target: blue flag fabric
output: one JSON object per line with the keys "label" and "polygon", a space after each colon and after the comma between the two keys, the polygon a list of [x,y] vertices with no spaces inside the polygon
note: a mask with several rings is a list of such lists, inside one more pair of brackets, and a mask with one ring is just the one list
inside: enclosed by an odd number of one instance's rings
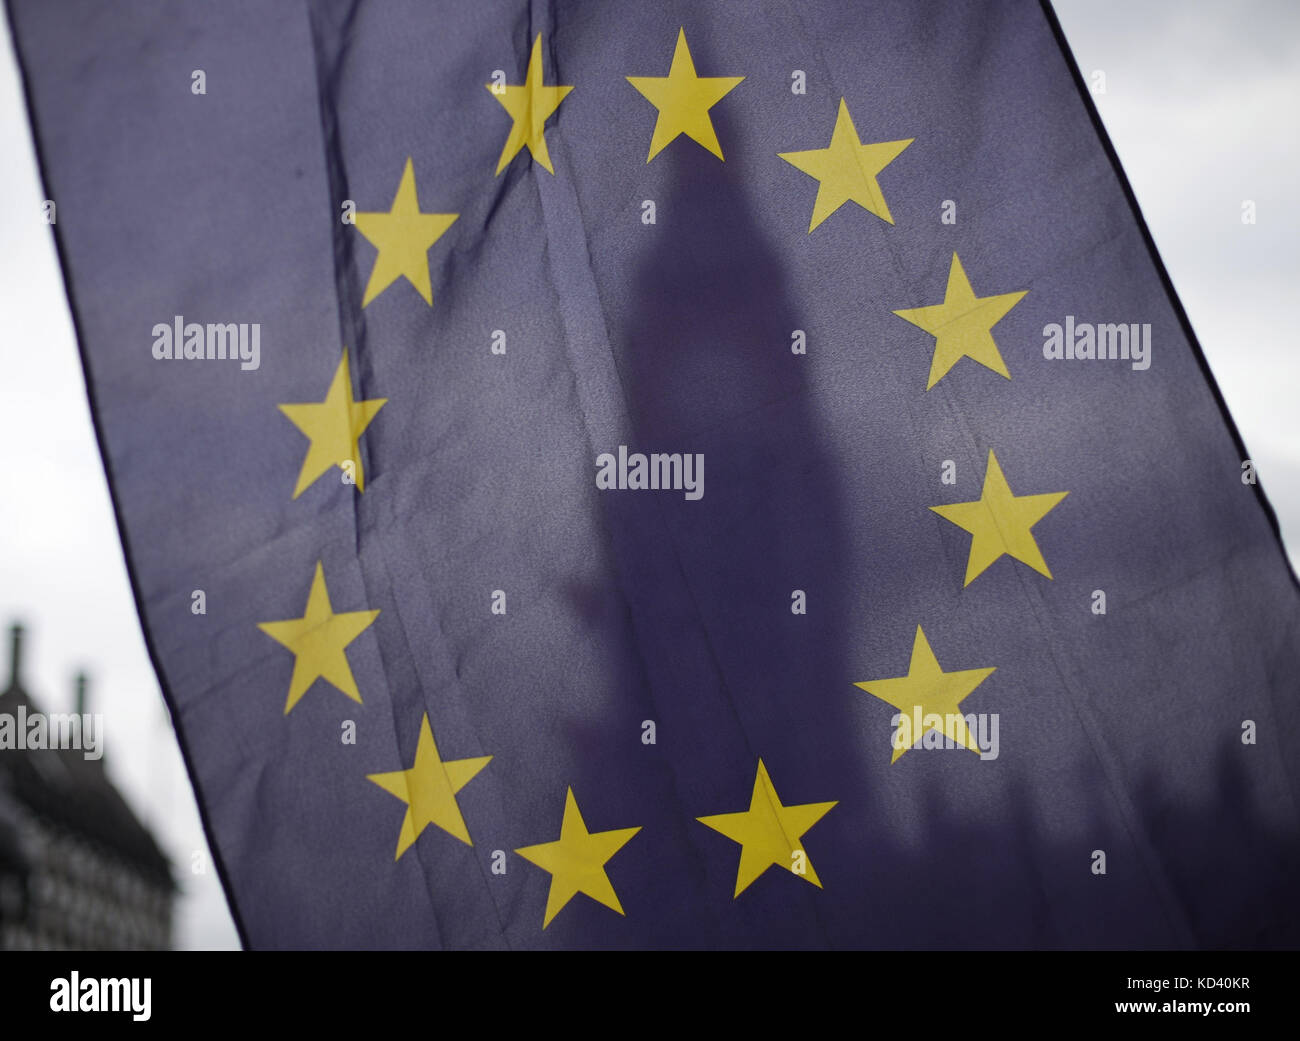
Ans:
{"label": "blue flag fabric", "polygon": [[249,947],[1293,947],[1300,943],[1299,602],[1275,522],[1048,7],[1019,4],[537,3],[8,3],[96,423],[139,610],[241,936]]}

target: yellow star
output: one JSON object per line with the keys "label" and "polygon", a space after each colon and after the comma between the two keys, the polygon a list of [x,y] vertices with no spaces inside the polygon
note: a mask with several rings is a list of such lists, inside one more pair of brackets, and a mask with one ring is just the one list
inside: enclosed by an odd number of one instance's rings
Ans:
{"label": "yellow star", "polygon": [[368,779],[408,805],[400,830],[395,858],[399,859],[429,824],[433,824],[468,845],[472,843],[455,796],[493,757],[487,756],[448,761],[443,761],[440,757],[426,713],[421,722],[414,765],[409,769],[366,775]]}
{"label": "yellow star", "polygon": [[535,160],[549,172],[554,174],[544,134],[546,122],[573,87],[556,85],[543,86],[541,34],[537,34],[532,48],[524,84],[501,87],[487,84],[487,88],[512,117],[513,123],[498,163],[496,174],[500,174],[526,144]]}
{"label": "yellow star", "polygon": [[853,124],[845,100],[841,100],[829,148],[779,153],[779,157],[820,182],[809,229],[810,233],[845,203],[851,201],[893,225],[893,220],[877,180],[877,175],[915,139],[863,144]]}
{"label": "yellow star", "polygon": [[351,463],[358,492],[364,490],[364,471],[358,448],[359,438],[387,399],[373,399],[358,401],[353,398],[348,353],[345,347],[324,401],[318,403],[280,404],[279,408],[310,441],[293,494],[294,500],[331,467],[337,465],[346,472],[346,464]]}
{"label": "yellow star", "polygon": [[907,676],[859,682],[854,685],[893,706],[911,720],[913,712],[921,714],[921,729],[905,731],[912,737],[901,744],[896,741],[891,763],[896,761],[932,729],[938,729],[948,738],[980,754],[980,749],[959,711],[960,702],[995,671],[994,667],[944,672],[933,653],[922,628],[918,624]]}
{"label": "yellow star", "polygon": [[683,29],[680,29],[668,77],[627,77],[628,82],[659,110],[653,134],[647,164],[679,135],[685,133],[720,159],[724,159],[708,110],[740,83],[745,77],[697,77]]}
{"label": "yellow star", "polygon": [[257,623],[261,630],[294,653],[296,657],[285,710],[286,716],[317,679],[321,677],[360,704],[361,699],[345,653],[345,648],[362,632],[369,627],[380,612],[376,610],[334,613],[331,606],[321,564],[318,560],[304,616],[297,619]]}
{"label": "yellow star", "polygon": [[1034,525],[1067,496],[1069,492],[1062,492],[1015,496],[1011,491],[993,451],[990,449],[981,498],[976,501],[929,507],[936,513],[972,534],[972,539],[964,586],[968,586],[974,579],[1004,554],[1019,560],[1050,579],[1052,576],[1031,532]]}
{"label": "yellow star", "polygon": [[560,838],[556,841],[516,849],[515,853],[552,874],[543,925],[544,929],[571,898],[580,892],[623,915],[623,909],[603,866],[641,829],[637,827],[594,833],[588,832],[570,786],[567,790]]}
{"label": "yellow star", "polygon": [[835,805],[836,801],[786,806],[781,803],[763,762],[760,757],[749,810],[696,818],[702,823],[742,845],[734,896],[737,897],[772,865],[784,868],[821,888],[820,880],[800,843],[801,837]]}
{"label": "yellow star", "polygon": [[432,305],[432,290],[429,272],[427,251],[457,219],[458,214],[420,212],[412,160],[408,157],[392,207],[389,212],[358,212],[355,216],[356,228],[379,250],[363,297],[363,308],[400,277],[404,277],[416,288],[427,304]]}
{"label": "yellow star", "polygon": [[897,316],[935,336],[936,340],[927,389],[931,389],[962,357],[969,357],[1006,378],[1010,376],[991,333],[992,326],[1008,313],[1028,292],[1022,291],[984,297],[976,297],[958,257],[954,252],[943,303],[914,309],[894,311]]}

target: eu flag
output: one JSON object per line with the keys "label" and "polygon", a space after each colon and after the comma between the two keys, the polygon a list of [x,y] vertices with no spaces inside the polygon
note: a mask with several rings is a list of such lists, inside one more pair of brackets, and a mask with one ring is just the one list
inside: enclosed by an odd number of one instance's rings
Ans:
{"label": "eu flag", "polygon": [[276,4],[8,0],[98,434],[141,617],[244,943],[258,948],[1259,947],[1300,945],[1299,600],[1269,506],[1048,7],[1021,4],[520,2]]}

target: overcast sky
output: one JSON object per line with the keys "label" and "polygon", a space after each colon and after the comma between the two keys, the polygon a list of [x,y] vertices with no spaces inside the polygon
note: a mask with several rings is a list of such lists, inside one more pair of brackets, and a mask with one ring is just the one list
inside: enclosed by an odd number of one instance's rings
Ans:
{"label": "overcast sky", "polygon": [[[1300,168],[1300,4],[1275,3],[1061,0],[1055,6],[1084,76],[1103,70],[1107,92],[1095,98],[1168,269],[1282,523],[1293,561],[1300,543],[1300,443],[1293,418],[1300,382],[1292,313],[1300,272],[1296,170]],[[25,677],[36,699],[50,712],[71,708],[73,675],[80,667],[90,671],[92,710],[105,713],[108,770],[172,858],[184,894],[178,906],[176,943],[184,947],[235,947],[237,940],[214,871],[194,873],[195,855],[206,850],[192,794],[141,637],[87,408],[86,397],[50,229],[36,219],[41,193],[6,24],[0,55],[0,310],[5,319],[0,377],[0,625],[20,619],[28,626]],[[1256,201],[1257,225],[1243,226],[1240,207],[1246,198]]]}

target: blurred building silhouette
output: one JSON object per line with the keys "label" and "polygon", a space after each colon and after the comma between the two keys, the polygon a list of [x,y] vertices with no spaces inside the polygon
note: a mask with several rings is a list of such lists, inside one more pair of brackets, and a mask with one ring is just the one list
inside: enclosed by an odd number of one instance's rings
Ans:
{"label": "blurred building silhouette", "polygon": [[[170,946],[173,897],[176,891],[168,859],[105,774],[103,759],[88,759],[81,748],[9,748],[19,720],[43,713],[22,685],[22,627],[11,628],[10,682],[0,697],[0,727],[9,726],[10,739],[0,742],[0,949],[165,949]],[[86,712],[85,676],[77,676],[76,713]]]}

